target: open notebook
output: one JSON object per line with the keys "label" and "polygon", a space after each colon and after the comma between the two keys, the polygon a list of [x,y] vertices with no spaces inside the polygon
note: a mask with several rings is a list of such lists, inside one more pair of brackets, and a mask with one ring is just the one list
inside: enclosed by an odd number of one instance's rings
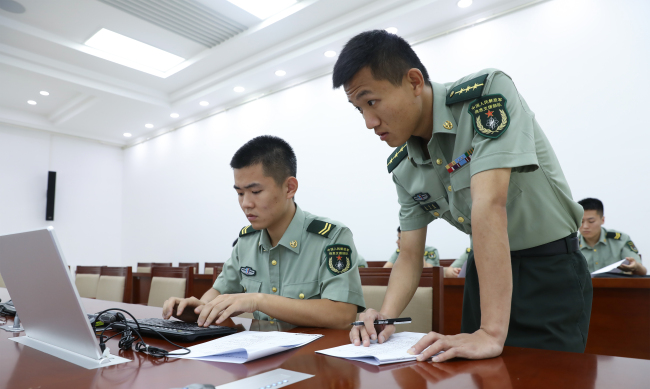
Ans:
{"label": "open notebook", "polygon": [[407,354],[407,350],[417,343],[426,333],[401,332],[392,335],[389,340],[381,344],[377,343],[371,343],[369,347],[357,346],[350,344],[323,350],[317,351],[319,353],[335,357],[343,358],[367,363],[377,365],[401,362],[416,360],[416,355]]}
{"label": "open notebook", "polygon": [[265,332],[245,331],[239,333],[223,337],[193,346],[188,348],[192,351],[187,355],[168,355],[171,357],[202,360],[218,362],[239,363],[243,363],[302,346],[322,337],[322,335],[316,334],[305,334],[282,332]]}

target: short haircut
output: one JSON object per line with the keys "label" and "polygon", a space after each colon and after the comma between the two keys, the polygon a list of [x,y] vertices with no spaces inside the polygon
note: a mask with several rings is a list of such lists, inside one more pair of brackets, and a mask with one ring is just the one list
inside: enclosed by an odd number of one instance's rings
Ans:
{"label": "short haircut", "polygon": [[239,169],[255,165],[261,162],[265,176],[272,177],[277,184],[281,186],[288,177],[296,177],[297,171],[297,160],[294,152],[290,145],[285,141],[278,137],[267,135],[263,135],[252,139],[242,146],[234,155],[231,160],[230,165],[233,169]]}
{"label": "short haircut", "polygon": [[397,232],[400,233],[401,233],[401,226],[398,226],[397,228]]}
{"label": "short haircut", "polygon": [[403,78],[410,69],[415,68],[421,72],[427,85],[431,85],[428,72],[407,41],[397,35],[389,33],[384,30],[372,30],[358,34],[347,42],[340,54],[334,67],[333,76],[333,88],[338,88],[352,79],[362,68],[369,66],[373,76],[377,80],[387,80],[394,85],[398,86],[402,84]]}
{"label": "short haircut", "polygon": [[579,201],[578,203],[582,206],[585,211],[588,210],[595,210],[601,216],[605,215],[604,214],[604,208],[603,204],[600,200],[593,198],[586,198],[584,199]]}

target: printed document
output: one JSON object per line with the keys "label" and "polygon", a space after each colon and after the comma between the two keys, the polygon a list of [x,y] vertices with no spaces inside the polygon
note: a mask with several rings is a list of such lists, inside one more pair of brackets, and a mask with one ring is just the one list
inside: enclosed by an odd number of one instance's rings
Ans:
{"label": "printed document", "polygon": [[591,273],[592,276],[597,274],[608,273],[622,273],[622,271],[617,267],[621,265],[621,264],[625,265],[629,265],[629,261],[626,259],[622,259],[624,260],[619,261],[607,266],[595,271]]}
{"label": "printed document", "polygon": [[371,343],[369,347],[357,346],[351,344],[318,351],[316,353],[363,362],[370,364],[377,365],[401,362],[416,360],[417,355],[408,354],[407,351],[417,343],[426,333],[401,332],[393,334],[386,342],[381,344],[377,343]]}
{"label": "printed document", "polygon": [[191,351],[189,355],[169,355],[177,358],[194,359],[218,362],[237,363],[243,363],[261,358],[305,345],[323,336],[316,334],[305,334],[282,332],[265,332],[245,331],[189,347]]}

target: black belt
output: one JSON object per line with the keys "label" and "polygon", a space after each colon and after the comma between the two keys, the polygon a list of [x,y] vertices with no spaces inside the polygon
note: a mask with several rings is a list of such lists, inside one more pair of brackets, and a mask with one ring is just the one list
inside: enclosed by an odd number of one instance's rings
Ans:
{"label": "black belt", "polygon": [[526,249],[511,252],[511,256],[548,256],[564,254],[575,252],[580,250],[579,244],[579,240],[577,237],[577,233],[572,233],[566,237],[546,244]]}

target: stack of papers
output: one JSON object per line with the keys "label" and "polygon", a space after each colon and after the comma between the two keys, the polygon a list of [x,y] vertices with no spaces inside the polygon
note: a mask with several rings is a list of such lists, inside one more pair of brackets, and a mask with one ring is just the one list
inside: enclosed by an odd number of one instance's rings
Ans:
{"label": "stack of papers", "polygon": [[405,332],[401,332],[392,335],[387,341],[381,344],[377,343],[371,343],[369,347],[357,346],[351,344],[318,351],[316,352],[326,355],[358,361],[370,364],[377,365],[401,362],[416,360],[417,355],[408,354],[407,351],[417,343],[426,334],[422,333]]}
{"label": "stack of papers", "polygon": [[626,259],[624,259],[604,267],[591,273],[592,277],[594,275],[605,273],[615,274],[616,273],[622,273],[624,272],[617,268],[622,264],[625,265],[629,265],[629,261]]}
{"label": "stack of papers", "polygon": [[238,363],[243,363],[302,346],[322,337],[322,335],[316,334],[305,334],[281,332],[262,332],[246,331],[213,340],[197,345],[188,348],[192,351],[187,355],[168,355],[171,357],[219,362]]}

